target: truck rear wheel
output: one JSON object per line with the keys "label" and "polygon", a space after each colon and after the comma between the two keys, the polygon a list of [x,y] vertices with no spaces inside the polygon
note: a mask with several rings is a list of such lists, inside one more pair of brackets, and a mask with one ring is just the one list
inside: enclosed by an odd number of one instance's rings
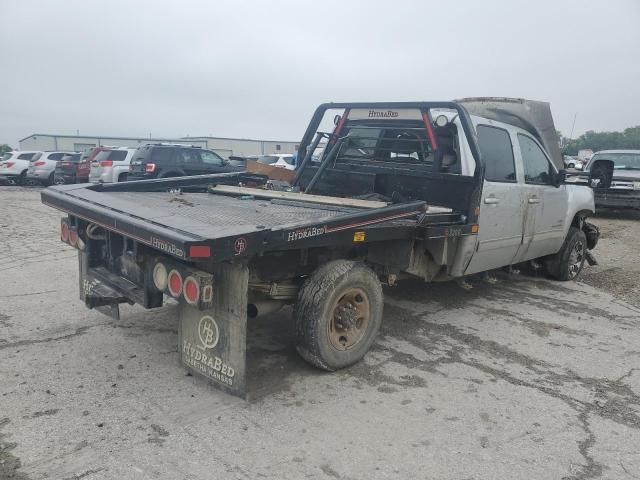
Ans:
{"label": "truck rear wheel", "polygon": [[546,272],[555,279],[563,281],[573,280],[577,278],[583,267],[586,258],[587,242],[586,236],[583,231],[575,227],[571,227],[565,240],[559,252],[547,258],[544,263]]}
{"label": "truck rear wheel", "polygon": [[321,369],[332,371],[349,366],[361,360],[373,343],[382,322],[383,306],[382,287],[375,273],[363,264],[352,261],[339,260],[330,262],[316,270],[307,280],[300,290],[294,312],[296,328],[296,344],[299,354],[308,362]]}

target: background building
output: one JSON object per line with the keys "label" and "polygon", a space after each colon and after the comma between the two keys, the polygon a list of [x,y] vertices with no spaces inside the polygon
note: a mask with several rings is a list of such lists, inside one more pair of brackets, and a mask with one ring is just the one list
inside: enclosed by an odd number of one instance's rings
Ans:
{"label": "background building", "polygon": [[35,133],[19,141],[20,150],[56,150],[83,151],[94,146],[113,146],[136,147],[150,143],[165,143],[193,145],[212,150],[226,158],[232,155],[246,156],[279,153],[294,153],[298,146],[298,142],[226,138],[222,137],[184,137],[176,139],[156,138],[120,137],[65,135],[57,135]]}

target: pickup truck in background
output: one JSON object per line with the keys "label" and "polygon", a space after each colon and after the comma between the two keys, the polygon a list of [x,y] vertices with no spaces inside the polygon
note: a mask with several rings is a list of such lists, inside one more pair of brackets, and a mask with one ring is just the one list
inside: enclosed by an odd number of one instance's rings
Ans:
{"label": "pickup truck in background", "polygon": [[43,202],[68,214],[61,222],[60,238],[78,250],[80,269],[80,298],[88,306],[119,318],[119,303],[137,303],[147,309],[161,306],[166,295],[179,301],[179,361],[191,372],[234,395],[246,396],[245,358],[247,318],[274,311],[286,304],[293,304],[297,352],[310,363],[324,370],[337,370],[359,361],[372,346],[383,317],[383,284],[392,285],[406,276],[431,281],[445,281],[533,260],[557,280],[574,280],[598,241],[598,229],[586,221],[594,211],[593,191],[587,186],[566,184],[549,104],[518,99],[491,98],[445,102],[355,103],[325,104],[318,107],[302,139],[297,156],[301,161],[290,186],[284,189],[268,189],[268,178],[254,173],[229,173],[106,184],[55,186],[42,191]]}
{"label": "pickup truck in background", "polygon": [[607,150],[596,152],[584,167],[584,174],[567,180],[573,183],[588,183],[594,190],[596,207],[607,208],[629,208],[640,209],[640,150]]}

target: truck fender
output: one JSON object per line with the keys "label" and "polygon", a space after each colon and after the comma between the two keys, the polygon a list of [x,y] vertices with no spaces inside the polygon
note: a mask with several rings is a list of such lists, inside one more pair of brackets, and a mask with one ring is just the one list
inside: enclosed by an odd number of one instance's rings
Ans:
{"label": "truck fender", "polygon": [[583,225],[574,223],[577,219],[587,217],[595,213],[595,206],[594,193],[592,189],[586,186],[576,185],[566,185],[568,196],[568,207],[565,215],[564,228],[564,236],[566,237],[572,224],[573,225],[579,228]]}

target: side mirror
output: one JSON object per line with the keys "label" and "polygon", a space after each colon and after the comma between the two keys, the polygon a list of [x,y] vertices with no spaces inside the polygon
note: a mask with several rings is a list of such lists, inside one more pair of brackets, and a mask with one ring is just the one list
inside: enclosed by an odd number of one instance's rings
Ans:
{"label": "side mirror", "polygon": [[567,171],[563,169],[561,169],[554,175],[553,180],[553,184],[555,187],[559,187],[565,183],[567,176]]}

